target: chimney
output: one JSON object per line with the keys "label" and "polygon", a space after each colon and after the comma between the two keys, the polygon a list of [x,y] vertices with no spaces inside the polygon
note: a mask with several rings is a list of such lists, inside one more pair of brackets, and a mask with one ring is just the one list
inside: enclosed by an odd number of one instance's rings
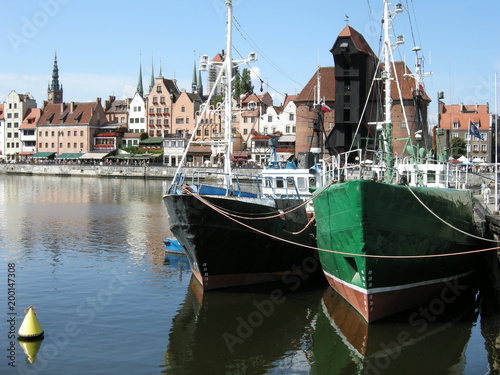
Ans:
{"label": "chimney", "polygon": [[99,97],[96,98],[96,103],[97,105],[101,105],[101,98]]}
{"label": "chimney", "polygon": [[61,105],[61,109],[60,112],[63,113],[64,111],[64,104],[62,101]]}
{"label": "chimney", "polygon": [[70,103],[70,113],[73,113],[74,111],[74,104],[75,104],[72,100]]}

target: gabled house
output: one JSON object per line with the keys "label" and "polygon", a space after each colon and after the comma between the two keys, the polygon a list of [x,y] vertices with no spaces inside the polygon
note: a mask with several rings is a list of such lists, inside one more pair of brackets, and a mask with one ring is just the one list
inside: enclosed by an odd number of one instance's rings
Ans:
{"label": "gabled house", "polygon": [[22,150],[20,137],[21,133],[19,128],[22,122],[29,110],[37,106],[35,101],[31,94],[28,93],[24,94],[18,94],[13,90],[8,94],[6,102],[4,106],[5,128],[5,153],[6,161],[20,161],[20,154]]}
{"label": "gabled house", "polygon": [[175,80],[165,79],[161,74],[156,78],[146,99],[148,108],[148,136],[162,136],[166,134],[172,133],[172,128],[174,119],[172,113],[174,104],[181,94],[178,88]]}
{"label": "gabled house", "polygon": [[20,133],[21,149],[20,156],[21,160],[24,160],[35,153],[36,153],[36,133],[37,125],[38,121],[42,114],[41,108],[32,108],[28,110],[28,111],[20,127]]}
{"label": "gabled house", "polygon": [[[51,104],[44,102],[43,113],[38,122],[37,129],[37,152],[54,152],[58,155],[65,153],[79,153],[88,152],[99,149],[110,151],[116,149],[117,141],[117,135],[105,137],[106,142],[102,143],[96,141],[95,137],[103,132],[104,127],[106,124],[106,117],[104,109],[101,104],[101,99],[97,97],[96,102],[75,102]],[[106,133],[113,134],[105,130]],[[102,148],[101,145],[107,145]]]}
{"label": "gabled house", "polygon": [[438,129],[442,129],[445,131],[438,131],[439,146],[442,148],[451,146],[451,143],[454,138],[460,138],[465,141],[470,162],[480,160],[489,164],[493,159],[494,154],[493,140],[491,126],[493,119],[489,111],[489,104],[480,105],[478,104],[466,105],[462,103],[451,105],[447,105],[443,102],[439,100],[439,118]]}

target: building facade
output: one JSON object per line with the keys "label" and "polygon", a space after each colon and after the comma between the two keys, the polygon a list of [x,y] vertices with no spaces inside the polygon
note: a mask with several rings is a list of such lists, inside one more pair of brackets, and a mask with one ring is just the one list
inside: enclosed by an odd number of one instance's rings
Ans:
{"label": "building facade", "polygon": [[22,122],[29,110],[36,107],[36,102],[30,93],[23,94],[19,94],[12,90],[7,97],[7,101],[4,105],[5,127],[5,153],[6,161],[20,161],[20,154],[22,150],[21,134],[20,127]]}
{"label": "building facade", "polygon": [[[491,163],[494,158],[494,140],[492,136],[491,124],[493,123],[492,116],[489,111],[489,103],[483,105],[475,104],[471,104],[467,105],[462,103],[451,105],[447,105],[443,102],[439,100],[439,118],[438,129],[443,130],[438,132],[438,147],[449,149],[454,138],[460,138],[464,140],[466,145],[469,162],[480,162]],[[477,129],[476,135],[470,135]]]}

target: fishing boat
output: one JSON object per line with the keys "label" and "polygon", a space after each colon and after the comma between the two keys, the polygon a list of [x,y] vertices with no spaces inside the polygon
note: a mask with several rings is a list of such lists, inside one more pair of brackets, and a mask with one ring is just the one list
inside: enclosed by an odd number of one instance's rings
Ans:
{"label": "fishing boat", "polygon": [[[209,103],[215,88],[223,75],[225,79],[224,122],[224,140],[212,145],[224,151],[223,173],[206,175],[196,172],[188,176],[189,171],[184,168],[188,147],[182,158],[168,192],[162,197],[168,212],[170,229],[185,250],[192,272],[205,290],[278,281],[289,283],[305,282],[323,276],[315,248],[313,217],[307,206],[313,207],[305,199],[312,196],[309,188],[322,186],[318,168],[300,168],[291,160],[285,167],[276,159],[276,138],[270,137],[271,164],[255,177],[232,173],[230,161],[232,152],[231,132],[232,104],[232,75],[235,65],[257,60],[252,52],[247,60],[233,60],[231,51],[232,1],[227,0],[228,20],[225,61],[207,101]],[[199,121],[188,144],[195,144],[194,138]],[[209,106],[205,104],[200,119]],[[311,248],[302,247],[303,243]]]}
{"label": "fishing boat", "polygon": [[[381,82],[384,89],[384,122],[376,124],[375,139],[371,149],[348,150],[333,157],[331,162],[337,166],[339,183],[332,184],[314,198],[317,243],[322,267],[329,284],[360,313],[367,322],[372,322],[427,302],[435,298],[442,299],[451,298],[463,292],[473,278],[476,266],[475,256],[471,251],[487,247],[474,221],[473,191],[450,188],[452,179],[449,166],[437,157],[428,158],[425,150],[411,145],[416,134],[410,134],[400,156],[392,150],[392,113],[394,98],[391,91],[393,85],[401,93],[398,74],[393,74],[392,47],[389,31],[396,15],[403,10],[401,4],[397,4],[394,12],[390,12],[388,0],[384,0],[384,29],[382,62],[374,72],[374,82]],[[347,71],[357,60],[349,59],[348,50],[353,47],[347,39],[338,40],[331,51],[336,59],[335,50],[339,49],[337,64]],[[422,74],[417,64],[413,97],[415,106],[422,105],[424,94]],[[353,155],[359,160],[357,177],[344,181]],[[418,144],[418,135],[427,134],[424,126],[416,132]],[[374,94],[368,93],[365,98],[373,100]],[[358,36],[353,42],[362,45]],[[413,48],[417,56],[419,49]],[[398,96],[399,104],[404,100]]]}

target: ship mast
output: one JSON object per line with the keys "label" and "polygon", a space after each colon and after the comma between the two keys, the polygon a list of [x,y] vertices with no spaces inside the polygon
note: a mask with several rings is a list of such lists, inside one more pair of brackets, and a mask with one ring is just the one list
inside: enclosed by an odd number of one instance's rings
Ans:
{"label": "ship mast", "polygon": [[232,151],[231,133],[232,99],[232,72],[233,68],[232,53],[232,21],[233,15],[232,0],[226,0],[227,11],[228,11],[227,26],[226,49],[227,53],[224,62],[224,66],[226,75],[225,102],[225,137],[226,143],[225,147],[224,166],[225,186],[228,194],[230,188],[232,185],[232,179],[230,158]]}
{"label": "ship mast", "polygon": [[[384,109],[384,147],[386,168],[385,179],[386,183],[392,183],[394,173],[393,168],[394,164],[392,144],[392,96],[391,92],[392,70],[392,47],[390,37],[390,31],[393,19],[394,19],[393,14],[389,10],[389,0],[384,0],[383,24],[384,36],[383,50],[384,70],[382,73],[382,79],[384,82],[384,92],[385,96]],[[402,5],[397,3],[394,15],[402,12]]]}

